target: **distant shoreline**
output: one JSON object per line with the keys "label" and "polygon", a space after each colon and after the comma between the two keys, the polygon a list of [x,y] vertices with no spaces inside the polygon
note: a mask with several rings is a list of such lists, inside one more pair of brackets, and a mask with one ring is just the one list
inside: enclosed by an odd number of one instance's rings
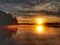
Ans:
{"label": "distant shoreline", "polygon": [[60,23],[45,23],[41,24],[31,23],[20,23],[17,25],[44,25],[50,27],[60,27]]}

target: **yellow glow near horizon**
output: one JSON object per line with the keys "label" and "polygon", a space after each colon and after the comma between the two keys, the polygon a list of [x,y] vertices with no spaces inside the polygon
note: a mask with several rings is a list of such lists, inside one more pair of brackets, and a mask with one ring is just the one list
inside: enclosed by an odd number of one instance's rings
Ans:
{"label": "yellow glow near horizon", "polygon": [[36,28],[36,32],[39,33],[43,33],[44,31],[44,27],[42,26],[37,26]]}
{"label": "yellow glow near horizon", "polygon": [[36,18],[36,24],[37,22],[36,29],[36,33],[44,33],[44,27],[43,22],[44,24],[44,19],[42,18]]}
{"label": "yellow glow near horizon", "polygon": [[42,18],[37,18],[36,21],[37,24],[41,24],[45,22],[44,21]]}

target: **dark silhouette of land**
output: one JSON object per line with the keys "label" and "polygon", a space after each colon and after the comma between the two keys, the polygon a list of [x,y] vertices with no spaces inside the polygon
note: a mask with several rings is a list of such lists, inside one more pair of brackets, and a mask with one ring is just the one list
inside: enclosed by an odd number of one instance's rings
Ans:
{"label": "dark silhouette of land", "polygon": [[[60,23],[44,23],[39,25],[44,25],[50,27],[57,27],[55,28],[60,27]],[[32,23],[20,23],[17,25],[38,25],[40,24]]]}
{"label": "dark silhouette of land", "polygon": [[10,13],[8,13],[8,14],[2,11],[0,11],[0,26],[9,25],[13,24],[17,24],[17,21],[15,16],[14,19]]}
{"label": "dark silhouette of land", "polygon": [[[13,33],[15,33],[16,28],[15,30],[7,29],[3,28],[3,26],[12,25],[14,24],[15,26],[17,24],[17,20],[15,16],[14,18],[10,13],[7,14],[6,12],[0,11],[0,45],[6,45],[6,43],[4,42],[7,42],[7,45],[11,45],[12,44],[8,44],[9,41],[3,41],[7,39],[7,40],[11,37]],[[2,25],[2,29],[1,27]],[[10,42],[12,42],[11,40]]]}

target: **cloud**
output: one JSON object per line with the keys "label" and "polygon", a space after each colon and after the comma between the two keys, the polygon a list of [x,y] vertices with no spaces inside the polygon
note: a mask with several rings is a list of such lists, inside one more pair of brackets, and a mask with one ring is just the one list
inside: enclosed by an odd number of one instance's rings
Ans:
{"label": "cloud", "polygon": [[[56,13],[60,11],[59,9],[60,9],[60,3],[55,1],[51,1],[51,0],[45,0],[45,1],[39,0],[37,1],[37,0],[32,0],[30,2],[26,0],[24,0],[21,2],[21,0],[19,1],[20,3],[18,3],[18,1],[15,3],[12,1],[10,3],[8,3],[5,1],[5,3],[2,4],[2,3],[0,3],[0,10],[13,14],[13,15],[30,15],[30,14],[33,15],[34,13],[31,12],[35,12],[35,11],[40,13],[39,11],[44,10],[44,11],[48,11],[48,12],[50,11]],[[26,1],[30,3],[26,3]],[[40,1],[42,1],[41,3]],[[30,13],[28,13],[29,11]],[[21,12],[23,12],[21,13]],[[15,0],[16,1],[16,0]],[[25,3],[26,3],[26,4]],[[59,15],[58,16],[59,16]]]}
{"label": "cloud", "polygon": [[55,12],[55,13],[59,11],[60,7],[60,2],[56,2],[54,1],[55,2],[50,2],[43,5],[37,5],[32,8],[35,10],[42,10]]}

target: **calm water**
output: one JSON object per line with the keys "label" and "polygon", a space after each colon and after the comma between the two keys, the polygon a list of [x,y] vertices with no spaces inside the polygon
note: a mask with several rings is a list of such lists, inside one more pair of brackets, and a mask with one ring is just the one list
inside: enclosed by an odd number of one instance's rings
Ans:
{"label": "calm water", "polygon": [[42,25],[22,25],[18,26],[18,29],[15,35],[13,35],[13,37],[15,40],[16,42],[17,40],[18,45],[60,45],[60,28],[49,27]]}

